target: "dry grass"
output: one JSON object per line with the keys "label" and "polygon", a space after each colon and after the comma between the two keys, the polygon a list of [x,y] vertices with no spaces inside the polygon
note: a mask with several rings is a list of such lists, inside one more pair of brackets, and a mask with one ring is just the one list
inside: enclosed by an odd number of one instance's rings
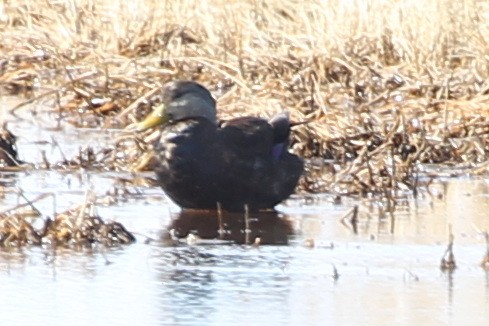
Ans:
{"label": "dry grass", "polygon": [[35,206],[36,202],[52,196],[51,194],[44,194],[31,201],[26,199],[21,192],[20,194],[27,202],[0,213],[0,247],[18,247],[28,245],[66,246],[78,248],[94,246],[98,244],[111,247],[134,242],[136,238],[118,222],[105,222],[101,217],[97,215],[93,199],[88,196],[85,203],[61,213],[54,213],[52,217],[42,216]]}
{"label": "dry grass", "polygon": [[[151,0],[117,1],[48,1],[11,0],[0,3],[1,44],[0,83],[4,92],[26,96],[27,104],[40,102],[47,111],[77,126],[123,127],[141,118],[159,99],[159,86],[172,79],[194,79],[210,87],[218,100],[221,119],[244,114],[268,116],[282,110],[289,110],[294,121],[310,121],[295,128],[294,151],[311,159],[301,188],[309,191],[328,191],[339,194],[376,195],[393,200],[400,193],[415,193],[422,163],[434,163],[464,169],[464,173],[487,173],[489,146],[489,59],[488,55],[489,25],[489,6],[485,1],[469,0],[456,2],[444,0],[421,2],[413,0],[329,1],[310,0],[260,1],[161,1]],[[141,140],[127,134],[115,143],[114,152],[98,156],[111,168],[140,170],[151,164],[151,153],[141,157],[153,135],[147,133]],[[10,110],[15,114],[25,106],[18,106]]]}

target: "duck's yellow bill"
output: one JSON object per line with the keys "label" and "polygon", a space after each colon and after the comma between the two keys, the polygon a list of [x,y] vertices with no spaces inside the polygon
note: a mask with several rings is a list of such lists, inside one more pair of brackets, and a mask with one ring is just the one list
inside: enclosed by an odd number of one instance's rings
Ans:
{"label": "duck's yellow bill", "polygon": [[128,126],[127,129],[138,132],[141,132],[154,127],[165,123],[169,120],[165,112],[165,107],[163,103],[154,109],[144,120],[138,123],[134,123]]}

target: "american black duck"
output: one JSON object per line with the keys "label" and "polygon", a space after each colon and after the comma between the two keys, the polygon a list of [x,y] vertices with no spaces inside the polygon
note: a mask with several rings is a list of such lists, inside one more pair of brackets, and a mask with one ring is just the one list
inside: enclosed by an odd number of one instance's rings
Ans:
{"label": "american black duck", "polygon": [[143,121],[132,126],[135,130],[140,131],[157,126],[162,126],[161,135],[153,145],[157,162],[155,170],[160,185],[169,197],[184,209],[216,209],[219,202],[221,209],[233,212],[245,211],[245,204],[250,211],[271,209],[292,194],[303,171],[303,161],[298,157],[288,152],[288,144],[290,125],[287,114],[280,114],[268,121],[255,117],[240,117],[219,124],[216,117],[216,103],[209,91],[200,84],[190,81],[174,81],[165,85],[163,91],[163,103],[159,106]]}

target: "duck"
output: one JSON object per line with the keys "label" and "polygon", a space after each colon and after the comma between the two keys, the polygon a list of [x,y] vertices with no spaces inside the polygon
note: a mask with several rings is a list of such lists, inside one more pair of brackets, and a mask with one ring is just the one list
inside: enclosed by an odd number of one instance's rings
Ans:
{"label": "duck", "polygon": [[220,209],[230,212],[237,212],[270,210],[293,194],[304,169],[304,162],[300,157],[289,152],[289,141],[291,130],[291,123],[287,112],[280,113],[268,120],[252,116],[237,117],[223,122],[218,121],[217,116],[216,101],[208,89],[195,81],[177,80],[165,84],[162,88],[162,103],[154,108],[147,117],[129,127],[132,131],[141,132],[151,128],[160,128],[160,133],[152,145],[155,155],[154,169],[157,179],[157,184],[162,188],[166,195],[184,210],[215,210]]}

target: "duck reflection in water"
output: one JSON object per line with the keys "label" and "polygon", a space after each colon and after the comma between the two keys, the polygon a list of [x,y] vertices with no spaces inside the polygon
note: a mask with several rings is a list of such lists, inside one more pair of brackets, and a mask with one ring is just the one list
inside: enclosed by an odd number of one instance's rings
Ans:
{"label": "duck reflection in water", "polygon": [[168,227],[164,235],[165,240],[173,239],[181,239],[190,237],[194,237],[202,239],[215,239],[229,241],[239,244],[266,244],[287,245],[289,236],[293,233],[293,229],[289,221],[275,210],[245,213],[232,213],[223,211],[183,210],[176,215]]}

